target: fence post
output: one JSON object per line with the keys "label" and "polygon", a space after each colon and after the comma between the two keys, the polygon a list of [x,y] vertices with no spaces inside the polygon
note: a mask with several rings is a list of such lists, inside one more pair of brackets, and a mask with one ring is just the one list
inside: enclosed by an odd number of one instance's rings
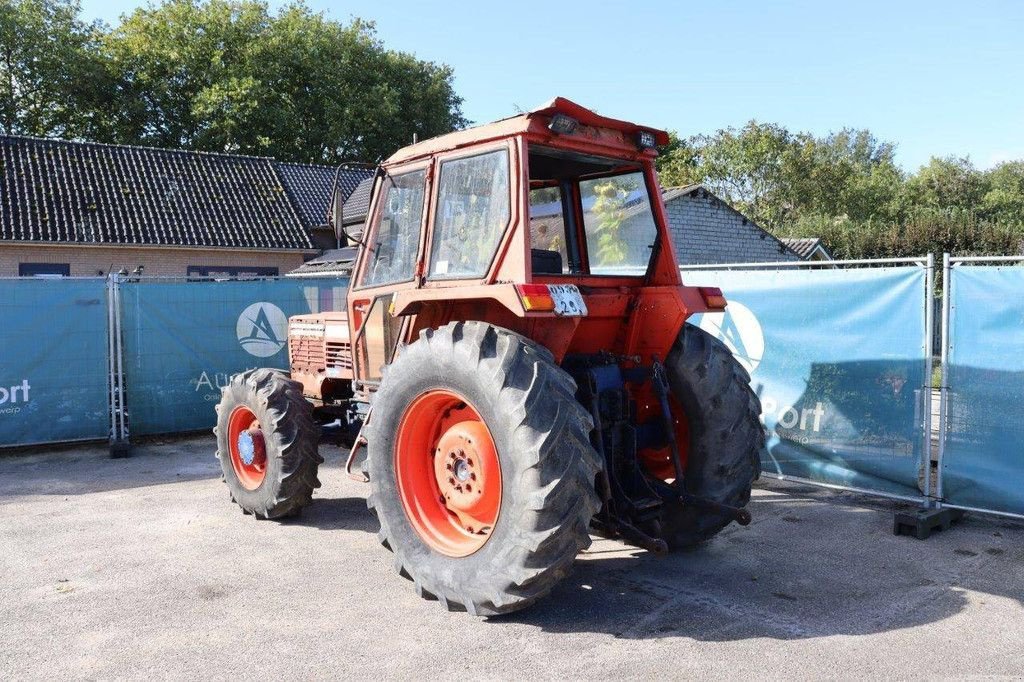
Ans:
{"label": "fence post", "polygon": [[131,449],[126,421],[124,388],[121,299],[120,294],[121,276],[112,272],[108,279],[108,348],[109,352],[111,425],[110,450],[111,457],[118,458],[129,456]]}
{"label": "fence post", "polygon": [[939,418],[940,422],[939,435],[939,443],[937,459],[937,480],[935,496],[940,507],[943,497],[943,460],[949,420],[948,381],[949,350],[950,340],[949,328],[951,304],[951,292],[952,284],[951,277],[952,265],[949,253],[943,253],[943,283],[941,341],[941,373]]}
{"label": "fence post", "polygon": [[924,398],[923,402],[924,410],[923,428],[924,434],[924,444],[922,460],[924,505],[929,508],[935,505],[932,497],[931,442],[932,420],[932,383],[933,361],[932,356],[934,336],[934,280],[935,258],[933,253],[928,253],[926,267],[925,322],[925,337],[924,348],[926,357],[925,378],[923,389]]}

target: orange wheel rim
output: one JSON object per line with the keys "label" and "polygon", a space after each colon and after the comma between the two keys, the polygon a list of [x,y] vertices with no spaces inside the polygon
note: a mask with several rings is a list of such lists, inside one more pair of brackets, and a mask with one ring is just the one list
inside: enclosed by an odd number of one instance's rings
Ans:
{"label": "orange wheel rim", "polygon": [[264,435],[255,414],[245,406],[239,406],[234,409],[229,417],[228,426],[228,441],[231,464],[236,476],[243,487],[248,490],[257,490],[265,479],[267,462]]}
{"label": "orange wheel rim", "polygon": [[[656,478],[665,481],[674,481],[676,476],[670,447],[666,445],[660,448],[646,448],[638,451],[638,457],[645,470]],[[668,400],[677,443],[682,461],[682,465],[685,471],[688,459],[690,438],[687,416],[674,396],[669,395]],[[653,390],[648,384],[633,391],[633,397],[637,404],[637,419],[640,424],[654,419],[661,421],[661,409]]]}
{"label": "orange wheel rim", "polygon": [[488,540],[496,524],[501,504],[502,484],[499,458],[492,436],[479,414],[463,397],[449,390],[433,389],[420,395],[408,406],[399,424],[394,454],[396,479],[402,505],[413,529],[430,548],[446,556],[463,557],[478,551]]}

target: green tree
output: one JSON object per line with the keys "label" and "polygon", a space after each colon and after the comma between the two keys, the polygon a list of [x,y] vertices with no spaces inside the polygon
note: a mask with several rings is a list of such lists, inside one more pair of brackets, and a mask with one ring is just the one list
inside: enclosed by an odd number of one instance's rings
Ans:
{"label": "green tree", "polygon": [[894,163],[894,145],[879,141],[866,130],[844,129],[821,138],[805,133],[792,133],[780,125],[752,121],[740,129],[722,129],[711,135],[697,135],[684,140],[673,135],[658,164],[663,183],[667,185],[700,182],[765,227],[779,227],[803,216],[815,215],[846,216],[858,219],[895,216],[899,211],[903,174]]}
{"label": "green tree", "polygon": [[987,191],[982,200],[982,210],[987,217],[1007,221],[1024,221],[1024,161],[1003,162],[996,166],[987,173]]}
{"label": "green tree", "polygon": [[989,188],[987,179],[984,174],[978,172],[969,159],[952,157],[942,158],[933,157],[928,164],[922,167],[908,182],[908,192],[914,205],[922,207],[942,209],[959,209],[973,212],[978,209]]}
{"label": "green tree", "polygon": [[629,190],[614,177],[607,181],[595,184],[593,188],[595,199],[590,211],[596,218],[597,249],[596,258],[597,264],[604,266],[620,265],[626,261],[628,246],[622,233],[622,229],[625,218],[625,205]]}
{"label": "green tree", "polygon": [[454,93],[451,69],[386,49],[376,36],[373,24],[356,19],[346,26],[295,2],[272,15],[266,3],[253,0],[168,0],[162,4],[133,11],[104,41],[120,84],[123,107],[117,120],[115,140],[160,146],[268,155],[289,160],[330,163],[345,160],[374,161],[411,142],[414,134],[422,138],[444,133],[465,125],[459,97]]}
{"label": "green tree", "polygon": [[76,0],[0,0],[0,132],[7,134],[26,134],[40,136],[96,137],[104,135],[113,97],[112,81],[98,46],[103,27],[100,23],[87,24],[79,19],[79,6]]}

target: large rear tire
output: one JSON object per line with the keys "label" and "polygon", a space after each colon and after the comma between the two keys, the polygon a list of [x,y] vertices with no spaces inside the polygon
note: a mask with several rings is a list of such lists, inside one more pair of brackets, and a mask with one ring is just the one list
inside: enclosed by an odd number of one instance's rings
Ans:
{"label": "large rear tire", "polygon": [[271,369],[254,369],[235,375],[224,389],[217,409],[218,423],[214,430],[218,444],[217,455],[232,499],[246,512],[265,519],[280,518],[295,514],[311,501],[313,490],[321,485],[317,477],[318,467],[323,461],[318,452],[320,430],[313,418],[312,407],[303,397],[301,384],[292,380],[283,371]]}
{"label": "large rear tire", "polygon": [[481,322],[457,322],[438,329],[424,330],[417,341],[403,348],[384,374],[367,427],[370,494],[367,505],[378,515],[381,542],[394,552],[396,571],[413,581],[420,596],[438,600],[450,610],[465,610],[480,616],[511,612],[528,606],[547,593],[567,574],[577,553],[590,545],[588,524],[601,505],[593,483],[602,463],[589,441],[592,419],[575,398],[575,383],[545,349],[512,332]]}
{"label": "large rear tire", "polygon": [[[753,482],[760,476],[760,456],[765,446],[765,434],[760,422],[761,403],[750,386],[750,377],[724,344],[695,325],[685,324],[665,361],[666,372],[672,395],[685,413],[689,435],[684,487],[691,494],[735,507],[744,507],[749,501]],[[664,489],[661,525],[664,538],[671,549],[688,549],[708,540],[728,525],[732,517],[679,503],[666,484],[659,484]]]}

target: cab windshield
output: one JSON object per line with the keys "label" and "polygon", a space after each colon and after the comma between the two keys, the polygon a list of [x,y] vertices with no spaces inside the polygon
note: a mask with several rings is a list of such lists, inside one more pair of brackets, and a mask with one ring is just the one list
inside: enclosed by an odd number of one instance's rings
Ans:
{"label": "cab windshield", "polygon": [[644,275],[648,270],[658,233],[651,205],[649,191],[641,168],[616,159],[589,156],[542,147],[531,147],[529,156],[530,174],[530,220],[531,248],[534,274],[630,276]]}

